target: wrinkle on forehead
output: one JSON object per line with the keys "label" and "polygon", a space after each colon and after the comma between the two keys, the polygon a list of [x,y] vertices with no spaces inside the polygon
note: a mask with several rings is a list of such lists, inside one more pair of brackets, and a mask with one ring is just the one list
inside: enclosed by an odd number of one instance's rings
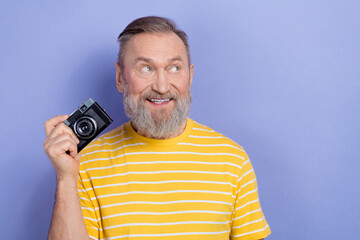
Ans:
{"label": "wrinkle on forehead", "polygon": [[133,64],[138,59],[142,59],[148,61],[156,62],[161,61],[173,61],[178,60],[183,62],[188,63],[186,47],[182,41],[175,33],[170,32],[168,33],[141,33],[134,36],[129,42],[127,48],[125,59],[129,61]]}

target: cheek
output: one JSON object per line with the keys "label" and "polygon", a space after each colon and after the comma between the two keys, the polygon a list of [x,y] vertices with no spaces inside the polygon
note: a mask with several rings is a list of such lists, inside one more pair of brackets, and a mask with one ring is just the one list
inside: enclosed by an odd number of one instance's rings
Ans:
{"label": "cheek", "polygon": [[128,90],[129,94],[131,94],[135,96],[139,96],[140,95],[149,88],[149,84],[148,81],[144,81],[144,79],[132,78],[131,77],[131,81],[128,82]]}
{"label": "cheek", "polygon": [[178,81],[174,83],[175,88],[178,90],[181,95],[187,94],[188,90],[189,90],[190,86],[189,78],[185,78],[185,77],[180,80],[181,79],[177,79]]}

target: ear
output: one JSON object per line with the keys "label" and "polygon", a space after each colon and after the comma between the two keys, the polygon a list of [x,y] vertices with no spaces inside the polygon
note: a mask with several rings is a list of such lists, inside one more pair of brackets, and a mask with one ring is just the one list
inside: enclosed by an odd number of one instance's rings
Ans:
{"label": "ear", "polygon": [[122,93],[124,92],[124,89],[122,81],[122,77],[119,64],[117,63],[115,63],[116,73],[116,84],[119,92]]}
{"label": "ear", "polygon": [[191,87],[193,78],[194,70],[194,65],[192,64],[190,65],[189,74],[190,74],[189,81],[189,87]]}

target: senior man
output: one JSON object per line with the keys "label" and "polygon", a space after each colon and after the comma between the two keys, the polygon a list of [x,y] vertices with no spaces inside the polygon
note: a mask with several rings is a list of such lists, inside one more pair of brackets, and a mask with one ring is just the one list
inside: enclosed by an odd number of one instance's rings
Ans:
{"label": "senior man", "polygon": [[116,82],[118,90],[124,94],[124,110],[131,120],[91,142],[82,152],[82,157],[77,151],[78,138],[63,122],[68,115],[54,117],[45,123],[47,137],[44,143],[44,148],[55,168],[57,175],[57,190],[51,227],[49,233],[49,239],[130,239],[138,240],[169,239],[219,240],[224,239],[263,239],[270,233],[270,229],[264,217],[259,201],[255,173],[244,149],[223,135],[191,119],[187,118],[191,101],[190,89],[193,78],[193,66],[190,61],[189,47],[186,34],[177,28],[171,20],[159,17],[143,17],[135,20],[126,27],[119,37],[120,47],[118,62],[116,66]]}

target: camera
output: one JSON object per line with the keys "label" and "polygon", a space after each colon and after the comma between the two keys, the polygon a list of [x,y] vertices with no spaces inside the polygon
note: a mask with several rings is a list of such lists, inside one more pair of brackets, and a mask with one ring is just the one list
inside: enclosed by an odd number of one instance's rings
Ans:
{"label": "camera", "polygon": [[80,142],[77,147],[79,152],[106,128],[110,125],[113,121],[107,113],[95,102],[90,98],[86,102],[71,114],[68,119],[63,122],[72,129],[77,136]]}

